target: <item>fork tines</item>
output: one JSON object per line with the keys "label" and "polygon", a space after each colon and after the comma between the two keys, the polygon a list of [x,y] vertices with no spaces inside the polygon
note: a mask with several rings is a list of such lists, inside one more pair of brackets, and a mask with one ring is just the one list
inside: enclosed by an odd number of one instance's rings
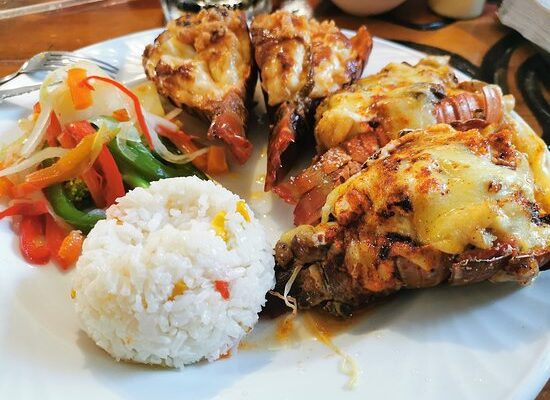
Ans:
{"label": "fork tines", "polygon": [[87,56],[80,56],[76,54],[70,52],[58,51],[52,51],[47,53],[47,56],[51,58],[52,61],[58,62],[67,65],[74,62],[81,61],[87,61],[92,62],[108,73],[113,75],[118,74],[119,68],[109,63],[102,60]]}

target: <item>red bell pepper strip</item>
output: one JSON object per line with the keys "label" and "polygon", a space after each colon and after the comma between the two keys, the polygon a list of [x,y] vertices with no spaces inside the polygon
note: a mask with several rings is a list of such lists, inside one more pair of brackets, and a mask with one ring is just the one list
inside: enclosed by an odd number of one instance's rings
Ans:
{"label": "red bell pepper strip", "polygon": [[96,207],[101,208],[105,207],[106,201],[103,191],[103,179],[101,175],[97,172],[96,168],[92,167],[86,171],[82,173],[81,177],[88,189]]}
{"label": "red bell pepper strip", "polygon": [[63,148],[67,148],[68,149],[73,148],[77,145],[75,141],[67,130],[63,130],[59,136],[58,135],[57,139]]}
{"label": "red bell pepper strip", "polygon": [[133,102],[136,115],[138,122],[143,133],[149,145],[150,149],[154,149],[152,138],[145,120],[145,117],[143,113],[139,99],[133,92],[120,83],[112,79],[105,77],[93,75],[85,78],[84,82],[88,83],[89,86],[89,80],[98,80],[112,85],[116,87],[129,97]]}
{"label": "red bell pepper strip", "polygon": [[38,201],[34,202],[25,202],[17,203],[0,212],[0,219],[10,216],[20,215],[27,216],[36,216],[48,213],[48,207],[46,201]]}
{"label": "red bell pepper strip", "polygon": [[116,199],[125,195],[125,190],[122,176],[114,159],[108,149],[104,146],[98,157],[97,163],[99,164],[104,179],[103,192],[107,207],[114,204]]}
{"label": "red bell pepper strip", "polygon": [[50,112],[50,119],[49,124],[46,131],[46,137],[48,145],[52,147],[57,146],[57,137],[61,134],[62,130],[60,123],[54,111]]}
{"label": "red bell pepper strip", "polygon": [[58,256],[59,250],[65,237],[67,236],[67,231],[63,228],[58,225],[51,215],[46,215],[45,235],[46,243],[50,251],[51,258],[58,264],[61,264]]}
{"label": "red bell pepper strip", "polygon": [[57,256],[58,262],[60,267],[65,270],[74,264],[78,259],[80,255],[82,250],[82,246],[84,238],[81,232],[76,230],[73,230],[65,237],[58,251]]}
{"label": "red bell pepper strip", "polygon": [[[103,178],[103,191],[102,196],[104,200],[104,205],[111,206],[117,198],[124,196],[125,192],[122,176],[114,159],[105,145],[104,145],[96,160],[95,167],[101,170]],[[95,130],[91,124],[87,121],[79,121],[81,122],[72,123],[67,126],[67,130],[70,132],[74,139],[78,142],[85,136],[95,133]],[[99,204],[94,197],[94,200],[97,207],[103,207],[103,205]],[[94,196],[91,189],[92,197]],[[88,186],[88,183],[85,179],[85,181]]]}
{"label": "red bell pepper strip", "polygon": [[79,143],[85,136],[96,133],[96,131],[92,125],[87,121],[83,120],[83,121],[74,122],[67,125],[66,129],[72,136],[76,143]]}
{"label": "red bell pepper strip", "polygon": [[228,300],[230,296],[229,287],[229,286],[228,282],[219,280],[214,281],[216,291],[218,291],[224,300]]}
{"label": "red bell pepper strip", "polygon": [[23,256],[29,263],[41,265],[45,264],[49,261],[51,253],[49,248],[46,243],[44,236],[44,218],[40,216],[32,216],[23,216],[20,225],[20,240],[19,242],[20,250]]}

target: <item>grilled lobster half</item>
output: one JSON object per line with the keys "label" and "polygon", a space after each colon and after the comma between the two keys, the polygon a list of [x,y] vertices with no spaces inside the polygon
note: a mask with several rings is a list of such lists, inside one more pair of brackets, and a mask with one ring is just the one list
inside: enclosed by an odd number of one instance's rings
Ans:
{"label": "grilled lobster half", "polygon": [[323,209],[322,221],[317,225],[302,225],[283,235],[275,247],[277,289],[281,294],[287,283],[291,284],[290,295],[296,299],[299,309],[320,306],[335,314],[344,315],[373,299],[407,288],[424,288],[446,283],[462,285],[488,280],[493,282],[510,281],[526,284],[532,281],[550,257],[550,194],[549,177],[550,155],[543,141],[526,126],[511,123],[459,131],[447,124],[437,124],[425,130],[412,131],[386,145],[369,161],[364,169],[331,192]]}
{"label": "grilled lobster half", "polygon": [[295,225],[311,223],[319,220],[321,209],[329,192],[336,186],[358,172],[365,161],[377,150],[410,129],[424,129],[437,123],[449,123],[462,130],[474,127],[481,128],[491,123],[500,124],[504,121],[506,100],[513,107],[512,97],[504,98],[499,87],[476,81],[459,82],[449,67],[447,57],[427,57],[414,66],[405,63],[388,65],[378,73],[359,80],[349,87],[326,98],[317,108],[315,130],[318,153],[311,166],[295,177],[273,189],[285,200],[297,204],[295,210]]}
{"label": "grilled lobster half", "polygon": [[270,190],[287,172],[297,152],[299,144],[304,142],[312,131],[312,119],[316,107],[322,99],[355,81],[361,74],[372,47],[372,38],[363,25],[350,40],[331,22],[321,22],[284,11],[278,11],[274,13],[255,17],[251,25],[251,33],[256,63],[260,72],[261,83],[271,124],[265,185],[266,190]]}
{"label": "grilled lobster half", "polygon": [[246,137],[245,131],[248,115],[247,110],[250,106],[257,75],[254,68],[249,33],[244,12],[215,7],[203,10],[196,14],[186,14],[178,19],[169,22],[166,30],[157,37],[153,45],[147,45],[143,55],[143,63],[147,77],[155,83],[160,93],[166,96],[176,105],[187,109],[211,122],[208,132],[209,139],[217,138],[225,142],[238,162],[243,163],[250,157],[252,146]]}

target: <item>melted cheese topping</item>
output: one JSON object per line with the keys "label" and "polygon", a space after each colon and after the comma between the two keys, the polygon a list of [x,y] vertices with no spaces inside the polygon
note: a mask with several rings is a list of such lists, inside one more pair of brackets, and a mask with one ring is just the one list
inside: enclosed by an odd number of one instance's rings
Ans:
{"label": "melted cheese topping", "polygon": [[536,206],[534,178],[526,155],[513,150],[514,168],[495,161],[499,153],[490,147],[489,128],[484,132],[473,130],[459,133],[446,125],[437,125],[427,130],[409,133],[401,139],[391,143],[383,149],[383,155],[362,172],[334,190],[329,196],[323,212],[323,221],[327,221],[330,213],[340,221],[354,213],[362,215],[364,225],[368,231],[382,236],[391,231],[409,237],[419,244],[428,245],[445,253],[460,254],[470,245],[482,249],[490,248],[497,243],[510,243],[524,252],[547,248],[550,244],[550,227],[546,224],[537,224],[533,210]]}
{"label": "melted cheese topping", "polygon": [[507,113],[507,121],[515,127],[513,131],[514,137],[513,142],[517,149],[527,155],[529,162],[535,181],[535,196],[545,213],[550,213],[550,153],[545,142],[517,115],[511,115]]}
{"label": "melted cheese topping", "polygon": [[422,60],[414,67],[407,64],[390,64],[377,74],[359,80],[349,89],[330,96],[321,103],[316,113],[315,137],[321,151],[334,147],[369,128],[368,122],[375,119],[381,124],[388,139],[396,139],[402,129],[422,129],[434,124],[433,107],[438,101],[433,92],[434,87],[456,90],[456,79],[448,67],[448,59],[443,57],[429,57]]}

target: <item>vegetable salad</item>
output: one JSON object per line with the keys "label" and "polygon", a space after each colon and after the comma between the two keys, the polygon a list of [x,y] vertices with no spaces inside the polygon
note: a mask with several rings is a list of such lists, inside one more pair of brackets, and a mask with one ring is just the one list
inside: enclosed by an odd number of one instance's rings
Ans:
{"label": "vegetable salad", "polygon": [[[120,83],[108,77],[95,65],[83,63],[54,71],[48,75],[41,86],[39,99],[29,117],[20,121],[21,137],[0,149],[0,197],[9,200],[8,207],[0,212],[0,218],[12,217],[14,227],[19,236],[20,252],[28,262],[41,265],[53,261],[63,269],[70,268],[79,257],[84,236],[97,222],[105,217],[105,210],[130,189],[149,186],[150,182],[165,178],[194,175],[207,180],[207,174],[216,174],[228,171],[224,148],[217,146],[201,147],[196,138],[187,135],[181,128],[181,123],[170,120],[171,115],[165,115],[156,91],[148,90],[146,96],[135,93]],[[140,101],[140,96],[144,100],[145,108]]]}

